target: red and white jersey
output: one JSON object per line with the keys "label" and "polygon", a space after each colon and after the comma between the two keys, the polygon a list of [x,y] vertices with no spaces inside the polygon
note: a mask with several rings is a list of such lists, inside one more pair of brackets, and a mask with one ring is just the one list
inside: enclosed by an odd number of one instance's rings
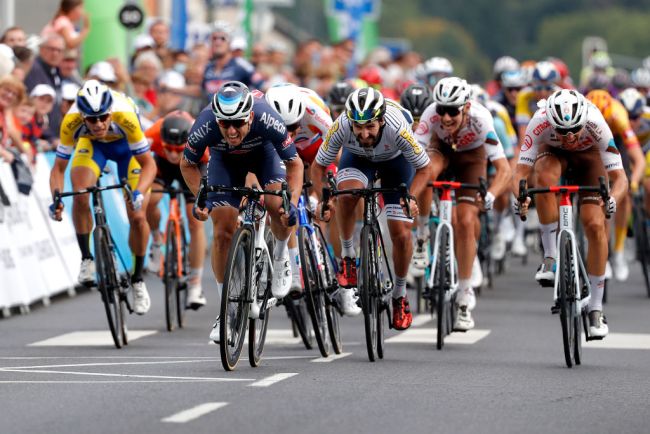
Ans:
{"label": "red and white jersey", "polygon": [[415,138],[422,147],[429,149],[434,136],[439,141],[448,145],[453,148],[455,152],[466,152],[484,146],[489,160],[494,161],[505,157],[504,149],[496,133],[493,118],[489,110],[477,102],[472,101],[467,115],[468,119],[456,134],[451,135],[442,128],[441,116],[436,113],[436,103],[429,105],[422,115],[415,133]]}
{"label": "red and white jersey", "polygon": [[[581,151],[594,146],[598,147],[604,165],[607,171],[622,170],[623,166],[620,154],[615,144],[611,130],[598,108],[592,104],[588,102],[587,122],[576,144],[570,148],[564,147],[555,131],[547,119],[545,107],[538,109],[528,124],[522,145],[518,163],[530,166],[534,165],[539,152],[540,145],[544,144],[567,151]],[[579,168],[587,170],[589,168]]]}
{"label": "red and white jersey", "polygon": [[316,92],[310,89],[301,87],[300,90],[303,96],[306,106],[305,114],[300,121],[300,128],[294,140],[298,152],[301,153],[309,148],[314,147],[314,155],[316,153],[333,122],[329,110],[326,105]]}

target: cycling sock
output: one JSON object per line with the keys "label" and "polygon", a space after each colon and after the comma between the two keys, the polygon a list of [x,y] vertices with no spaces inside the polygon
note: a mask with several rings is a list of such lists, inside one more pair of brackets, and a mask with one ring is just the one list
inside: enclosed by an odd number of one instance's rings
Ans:
{"label": "cycling sock", "polygon": [[393,290],[392,297],[395,299],[406,296],[406,277],[402,277],[396,276],[395,281],[395,286]]}
{"label": "cycling sock", "polygon": [[516,218],[514,219],[515,233],[515,238],[518,238],[523,239],[524,237],[525,229],[525,225],[523,221],[522,222],[520,218]]}
{"label": "cycling sock", "polygon": [[145,256],[134,256],[134,270],[132,275],[131,280],[132,283],[140,281],[143,281],[142,274]]}
{"label": "cycling sock", "polygon": [[602,301],[604,293],[605,277],[604,275],[597,276],[590,274],[588,275],[591,288],[591,296],[588,308],[589,312],[596,310],[598,311],[602,311]]}
{"label": "cycling sock", "polygon": [[93,256],[90,251],[90,233],[85,234],[81,234],[77,233],[76,235],[78,243],[82,256],[82,260],[89,259],[93,259]]}
{"label": "cycling sock", "polygon": [[500,211],[494,210],[494,227],[496,228],[500,228],[500,225],[504,215],[505,215],[505,210]]}
{"label": "cycling sock", "polygon": [[428,238],[430,234],[429,227],[429,216],[419,216],[417,219],[417,228],[416,235],[418,240],[424,240]]}
{"label": "cycling sock", "polygon": [[464,291],[471,288],[471,278],[469,279],[459,279],[458,284],[458,291]]}
{"label": "cycling sock", "polygon": [[284,257],[284,256],[287,252],[288,246],[288,238],[284,240],[280,240],[276,238],[275,239],[275,243],[274,250],[273,254],[274,260],[278,260]]}
{"label": "cycling sock", "polygon": [[615,235],[614,252],[618,253],[619,252],[623,252],[627,235],[627,226],[623,226],[625,227],[616,227],[615,230]]}
{"label": "cycling sock", "polygon": [[356,258],[356,253],[354,247],[354,238],[348,239],[342,239],[341,237],[342,254],[341,252],[342,257]]}
{"label": "cycling sock", "polygon": [[291,262],[291,267],[293,275],[298,275],[299,277],[300,271],[300,264],[299,251],[298,247],[293,247],[295,248],[288,248]]}
{"label": "cycling sock", "polygon": [[219,303],[221,302],[221,298],[223,286],[223,283],[216,281],[216,285],[217,293],[219,299]]}
{"label": "cycling sock", "polygon": [[201,280],[202,276],[203,269],[202,267],[200,268],[190,268],[188,278],[188,282],[191,284],[196,285],[200,285]]}
{"label": "cycling sock", "polygon": [[547,224],[540,224],[541,236],[544,253],[544,257],[556,258],[557,254],[557,240],[556,236],[557,230],[557,222]]}

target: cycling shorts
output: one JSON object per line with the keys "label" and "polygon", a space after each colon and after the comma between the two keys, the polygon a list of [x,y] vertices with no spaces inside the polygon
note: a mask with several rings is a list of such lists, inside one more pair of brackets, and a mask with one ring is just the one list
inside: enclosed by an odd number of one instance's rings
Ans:
{"label": "cycling shorts", "polygon": [[[487,155],[484,145],[467,151],[458,152],[454,151],[451,147],[443,143],[437,143],[431,147],[430,159],[439,158],[443,158],[443,171],[439,177],[439,180],[454,181],[465,183],[479,184],[480,178],[487,179]],[[456,201],[477,205],[476,198],[477,191],[470,189],[459,189],[456,193]]]}
{"label": "cycling shorts", "polygon": [[128,142],[124,139],[108,143],[103,142],[86,138],[80,138],[77,142],[72,160],[72,168],[79,167],[87,167],[92,170],[96,177],[99,177],[108,160],[116,162],[118,167],[118,176],[120,180],[126,178],[130,187],[134,190],[137,186],[141,170],[141,166],[132,154]]}
{"label": "cycling shorts", "polygon": [[183,194],[187,203],[192,203],[195,199],[194,193],[192,194],[183,177],[180,169],[180,165],[171,163],[166,159],[154,153],[154,157],[157,167],[157,173],[154,182],[164,187],[170,187],[175,180],[179,182],[179,187],[186,191]]}

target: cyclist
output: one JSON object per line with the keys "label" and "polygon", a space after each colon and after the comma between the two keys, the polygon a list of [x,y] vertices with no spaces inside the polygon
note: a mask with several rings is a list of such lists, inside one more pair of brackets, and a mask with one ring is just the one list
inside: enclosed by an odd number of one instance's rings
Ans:
{"label": "cyclist", "polygon": [[[637,137],[630,124],[627,112],[621,103],[604,90],[592,90],[585,97],[600,110],[612,133],[623,162],[623,166],[630,181],[630,189],[632,193],[636,193],[643,178],[645,166],[644,156]],[[615,278],[619,281],[626,281],[629,275],[629,268],[624,256],[624,249],[627,232],[628,223],[631,213],[631,202],[626,194],[617,205],[618,210],[615,217],[615,240],[612,257],[612,266]]]}
{"label": "cyclist", "polygon": [[[550,96],[543,107],[537,110],[527,129],[513,180],[513,192],[519,196],[519,179],[526,179],[533,172],[535,186],[541,188],[557,185],[562,174],[573,168],[572,180],[581,185],[598,185],[599,175],[608,177],[611,184],[610,200],[604,206],[611,212],[616,212],[616,203],[621,201],[627,190],[627,178],[623,169],[622,161],[609,128],[600,111],[576,90],[559,90]],[[587,267],[592,292],[589,304],[589,335],[603,337],[609,332],[602,308],[608,245],[605,218],[600,197],[586,193],[581,195],[580,216],[588,242]],[[539,216],[544,259],[535,276],[536,280],[543,286],[553,286],[557,251],[558,206],[555,195],[551,194],[536,195],[536,208]],[[523,204],[516,203],[515,212],[526,215],[529,199]]]}
{"label": "cyclist", "polygon": [[[272,293],[275,298],[282,298],[288,294],[291,286],[291,267],[287,244],[291,226],[296,223],[297,210],[295,206],[301,193],[303,177],[303,164],[282,120],[266,101],[260,91],[251,91],[241,82],[231,81],[223,84],[213,97],[211,105],[203,109],[192,127],[181,163],[181,171],[187,184],[195,194],[199,190],[201,175],[198,165],[207,147],[210,157],[207,173],[209,185],[244,186],[246,177],[249,172],[254,174],[265,189],[280,190],[282,182],[287,181],[291,192],[291,205],[289,210],[282,209],[281,198],[274,196],[266,196],[263,201],[271,219],[270,227],[274,237]],[[233,193],[213,192],[208,194],[205,208],[194,207],[193,214],[202,221],[212,218],[214,230],[212,265],[220,297],[222,288],[229,246],[238,224],[238,212],[241,200],[240,196]],[[219,322],[218,317],[209,336],[214,341],[219,341]]]}
{"label": "cyclist", "polygon": [[[411,261],[411,274],[415,277],[420,277],[424,275],[425,270],[428,265],[430,260],[428,247],[429,231],[429,214],[422,214],[417,217],[418,224],[416,224],[416,242]],[[412,84],[404,90],[400,98],[400,104],[411,113],[413,120],[412,129],[416,131],[422,115],[427,107],[433,102],[431,91],[428,86],[420,84]]]}
{"label": "cyclist", "polygon": [[520,70],[520,63],[514,58],[508,55],[497,58],[493,66],[493,79],[485,84],[486,92],[491,96],[497,95],[502,88],[503,84],[502,80],[503,78],[503,74],[512,71]]}
{"label": "cyclist", "polygon": [[639,68],[631,72],[631,77],[632,86],[642,94],[646,100],[647,105],[650,101],[650,70],[643,68]]}
{"label": "cyclist", "polygon": [[[492,116],[486,108],[475,102],[470,102],[471,89],[465,80],[457,77],[449,77],[438,82],[433,92],[433,103],[425,110],[415,135],[420,146],[426,147],[431,158],[433,169],[432,181],[438,180],[445,173],[464,183],[479,183],[479,178],[486,176],[488,158],[496,170],[494,180],[485,197],[484,207],[487,211],[492,208],[495,200],[507,187],[511,172],[502,146],[494,129]],[[464,331],[474,328],[474,322],[470,313],[475,308],[476,301],[472,283],[479,286],[483,279],[472,279],[472,274],[479,275],[480,264],[476,258],[477,242],[480,231],[478,202],[473,192],[461,189],[456,196],[455,241],[456,255],[458,262],[459,283],[456,301],[458,313],[454,326],[455,330]],[[419,199],[422,214],[428,214],[433,192],[428,188]]]}
{"label": "cyclist", "polygon": [[[184,194],[186,202],[185,206],[190,235],[189,252],[189,268],[187,298],[187,307],[196,310],[205,305],[206,301],[201,288],[202,267],[205,259],[206,242],[204,225],[192,216],[192,209],[195,198],[187,186],[180,171],[180,162],[188,137],[189,132],[194,120],[187,112],[175,111],[155,122],[151,127],[145,131],[145,135],[150,141],[157,167],[157,173],[154,182],[154,189],[160,189],[171,186],[174,180],[178,181],[180,188],[186,191]],[[160,270],[163,236],[160,230],[161,213],[158,205],[163,196],[163,193],[152,193],[147,208],[147,218],[152,234],[152,242],[149,260],[148,269],[156,274]],[[208,163],[209,153],[205,152],[201,159],[202,171],[206,170],[204,166]]]}
{"label": "cyclist", "polygon": [[[327,106],[314,91],[291,84],[282,84],[271,87],[266,93],[265,97],[267,101],[279,114],[287,126],[288,133],[295,143],[298,154],[307,166],[312,163],[332,123]],[[293,230],[288,244],[292,268],[292,291],[302,291],[299,254],[295,232]],[[357,299],[352,288],[341,288],[339,303],[344,314],[351,315],[357,315],[362,311],[356,303]],[[318,201],[315,197],[312,201]],[[312,200],[310,196],[310,205]]]}
{"label": "cyclist", "polygon": [[422,66],[420,81],[432,89],[440,79],[451,76],[453,73],[453,67],[450,61],[444,57],[433,57],[424,62],[423,67]]}
{"label": "cyclist", "polygon": [[[72,186],[75,191],[94,186],[109,159],[118,164],[118,175],[120,179],[127,178],[133,193],[133,200],[127,207],[127,215],[130,223],[129,236],[129,245],[134,256],[134,269],[131,277],[134,296],[134,311],[138,314],[145,314],[150,309],[150,299],[142,275],[143,267],[150,230],[145,215],[150,188],[156,172],[155,161],[149,152],[149,144],[141,128],[136,107],[130,99],[95,80],[87,80],[79,91],[75,102],[63,119],[60,132],[60,144],[57,149],[55,162],[50,175],[50,187],[53,195],[55,190],[62,191],[65,171],[72,157],[72,167],[70,174]],[[82,259],[78,281],[84,284],[90,284],[95,278],[95,266],[93,256],[90,251],[90,235],[93,224],[88,195],[76,195],[73,200],[72,215]],[[63,203],[56,210],[53,203],[50,207],[50,216],[56,220],[61,220]]]}
{"label": "cyclist", "polygon": [[[319,150],[312,168],[312,178],[316,192],[321,191],[323,178],[328,167],[336,158],[341,148],[342,152],[338,168],[337,185],[339,189],[368,188],[377,178],[381,179],[382,187],[396,187],[403,183],[408,184],[411,194],[417,195],[424,189],[429,178],[431,168],[428,156],[415,140],[409,123],[405,117],[400,106],[393,102],[385,100],[382,94],[373,88],[368,87],[355,90],[348,98],[345,112],[335,120]],[[383,195],[391,240],[393,244],[393,258],[396,278],[392,298],[394,327],[399,330],[407,329],[412,324],[412,315],[406,293],[406,279],[412,252],[411,221],[404,213],[398,192]],[[342,272],[339,280],[343,287],[357,287],[356,258],[353,236],[355,221],[355,209],[359,201],[358,196],[338,196],[335,207],[342,245]],[[416,218],[419,210],[415,201],[410,201],[410,213]]]}
{"label": "cyclist", "polygon": [[329,107],[332,119],[337,118],[345,109],[345,103],[348,97],[355,89],[351,84],[346,81],[339,81],[334,84],[327,95],[326,102]]}

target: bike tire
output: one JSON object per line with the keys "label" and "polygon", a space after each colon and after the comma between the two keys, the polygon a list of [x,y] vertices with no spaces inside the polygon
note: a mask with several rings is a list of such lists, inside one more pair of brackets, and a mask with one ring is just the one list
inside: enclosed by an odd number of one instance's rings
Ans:
{"label": "bike tire", "polygon": [[177,323],[179,328],[183,328],[185,324],[185,316],[187,308],[187,291],[188,283],[186,279],[190,269],[189,260],[189,246],[185,232],[184,226],[181,223],[181,239],[182,271],[179,275],[185,276],[185,280],[177,286],[176,295]]}
{"label": "bike tire", "polygon": [[319,245],[321,257],[324,259],[323,266],[324,267],[323,274],[325,281],[321,282],[322,287],[327,294],[324,298],[325,302],[325,309],[327,320],[328,332],[333,351],[337,354],[341,354],[343,348],[341,338],[339,313],[333,304],[328,293],[333,293],[338,287],[338,282],[336,278],[336,266],[328,248],[328,245],[320,226],[314,225]]}
{"label": "bike tire", "polygon": [[[266,308],[260,311],[260,317],[256,319],[253,318],[249,319],[249,330],[248,334],[249,340],[248,350],[249,356],[249,363],[251,367],[259,367],[264,348],[270,314],[270,308]],[[271,290],[273,274],[270,257],[263,254],[260,260],[262,263],[261,268],[256,265],[251,269],[259,270],[252,278],[251,283],[253,286],[253,293],[256,298],[261,297],[263,308],[271,295]],[[252,300],[253,304],[258,301]],[[306,311],[303,316],[307,316]]]}
{"label": "bike tire", "polygon": [[232,240],[227,259],[221,303],[220,316],[220,352],[222,365],[226,371],[234,370],[239,360],[245,339],[250,305],[248,298],[248,289],[251,283],[251,277],[253,240],[250,228],[242,227],[237,230]]}
{"label": "bike tire", "polygon": [[361,238],[361,266],[359,270],[359,290],[364,318],[365,339],[368,356],[370,361],[375,362],[377,355],[377,317],[379,313],[377,311],[377,305],[373,300],[375,290],[376,272],[375,268],[376,262],[376,253],[374,249],[375,244],[373,231],[371,226],[367,226],[362,227]]}
{"label": "bike tire", "polygon": [[177,315],[178,302],[177,291],[179,282],[178,275],[178,241],[176,235],[174,222],[170,220],[167,224],[165,238],[166,239],[163,275],[165,291],[165,314],[167,330],[170,332],[175,329],[175,322]]}
{"label": "bike tire", "polygon": [[120,290],[116,272],[114,258],[109,245],[109,234],[105,228],[100,227],[95,229],[94,234],[95,258],[97,273],[97,283],[104,305],[110,332],[114,343],[115,347],[119,349],[123,347],[123,314],[119,291]]}
{"label": "bike tire", "polygon": [[634,235],[637,245],[637,258],[641,267],[647,295],[650,297],[650,238],[646,215],[642,207],[643,205],[638,203],[635,199],[635,203],[633,209],[633,215],[635,231]]}
{"label": "bike tire", "polygon": [[446,225],[440,228],[439,249],[436,255],[436,278],[434,281],[434,286],[436,293],[436,307],[437,325],[436,348],[441,351],[444,346],[444,339],[448,333],[449,328],[449,308],[446,296],[448,289],[447,282],[451,276],[447,276],[447,266],[446,261],[449,236],[449,229]]}
{"label": "bike tire", "polygon": [[576,270],[573,269],[571,242],[569,235],[564,231],[560,237],[558,248],[559,257],[558,258],[558,269],[560,276],[558,286],[558,295],[559,311],[562,333],[563,347],[566,365],[569,369],[573,366],[574,348],[574,320],[573,303],[575,303],[575,293],[572,289],[574,285],[575,274]]}
{"label": "bike tire", "polygon": [[304,296],[313,328],[314,337],[322,357],[329,357],[330,345],[328,337],[328,321],[326,311],[326,295],[324,286],[321,280],[316,258],[315,250],[320,246],[312,245],[310,232],[307,227],[303,226],[299,228],[298,239],[302,281],[304,290]]}
{"label": "bike tire", "polygon": [[313,349],[314,339],[312,328],[308,321],[309,315],[304,298],[302,296],[298,299],[292,299],[289,297],[283,301],[292,324],[292,329],[294,337],[299,337],[307,350]]}

